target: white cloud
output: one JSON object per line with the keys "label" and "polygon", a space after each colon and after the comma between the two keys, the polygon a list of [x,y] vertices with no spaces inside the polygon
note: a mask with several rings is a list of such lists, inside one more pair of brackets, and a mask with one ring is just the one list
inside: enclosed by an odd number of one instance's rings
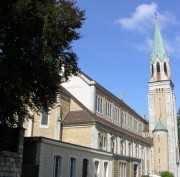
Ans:
{"label": "white cloud", "polygon": [[137,50],[141,52],[144,51],[149,53],[150,51],[151,53],[153,40],[149,37],[147,37],[145,41],[143,43],[139,43],[133,46],[137,49]]}
{"label": "white cloud", "polygon": [[122,29],[134,31],[139,32],[140,35],[141,33],[141,36],[137,36],[140,42],[133,43],[129,43],[127,40],[126,42],[137,50],[141,52],[143,52],[142,51],[150,53],[152,49],[152,45],[153,41],[152,36],[153,33],[155,13],[157,14],[159,24],[161,32],[164,31],[164,34],[168,34],[171,36],[163,36],[164,45],[168,55],[172,56],[174,58],[180,58],[180,35],[176,36],[173,36],[173,30],[170,34],[168,31],[170,28],[170,26],[175,25],[177,28],[179,25],[179,23],[176,18],[171,12],[167,11],[160,11],[158,10],[158,6],[156,3],[152,2],[153,3],[147,4],[145,3],[138,6],[136,8],[129,18],[120,18],[114,22],[119,25],[120,25]]}
{"label": "white cloud", "polygon": [[146,32],[150,30],[148,29],[152,29],[154,22],[155,13],[157,13],[159,23],[162,28],[165,28],[167,24],[177,24],[177,21],[174,15],[167,11],[165,12],[158,12],[158,6],[156,3],[152,2],[151,4],[142,4],[136,7],[135,12],[132,13],[131,17],[127,18],[120,18],[114,22],[120,25],[122,29],[138,31],[139,32]]}

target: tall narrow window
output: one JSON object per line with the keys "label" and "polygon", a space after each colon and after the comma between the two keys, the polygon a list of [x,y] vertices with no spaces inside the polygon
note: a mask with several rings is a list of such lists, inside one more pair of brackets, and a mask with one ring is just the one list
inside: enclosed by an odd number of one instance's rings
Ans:
{"label": "tall narrow window", "polygon": [[136,164],[134,164],[134,177],[137,177],[138,175],[138,165]]}
{"label": "tall narrow window", "polygon": [[53,171],[53,177],[63,177],[62,174],[62,157],[58,155],[54,156]]}
{"label": "tall narrow window", "polygon": [[167,67],[165,62],[164,64],[164,71],[167,76]]}
{"label": "tall narrow window", "polygon": [[88,163],[89,163],[88,159],[83,159],[82,170],[82,177],[88,177]]}
{"label": "tall narrow window", "polygon": [[95,107],[97,112],[102,113],[102,97],[98,96],[96,96],[96,107]]}
{"label": "tall narrow window", "polygon": [[119,163],[119,176],[117,177],[126,177],[126,163],[120,162]]}
{"label": "tall narrow window", "polygon": [[112,107],[111,103],[107,102],[106,103],[106,109],[105,114],[106,112],[106,117],[107,117],[111,118],[112,116]]}
{"label": "tall narrow window", "polygon": [[121,114],[121,124],[124,124],[124,115],[122,111]]}
{"label": "tall narrow window", "polygon": [[44,111],[42,111],[41,120],[41,125],[46,126],[48,125],[48,113]]}
{"label": "tall narrow window", "polygon": [[104,164],[104,177],[108,177],[108,163],[106,161]]}
{"label": "tall narrow window", "polygon": [[153,77],[154,73],[154,69],[152,64],[151,66],[151,77]]}
{"label": "tall narrow window", "polygon": [[132,150],[131,143],[131,142],[129,144],[129,156],[133,155],[131,153]]}
{"label": "tall narrow window", "polygon": [[99,165],[99,161],[95,161],[95,176],[93,177],[99,177],[100,175]]}
{"label": "tall narrow window", "polygon": [[121,153],[119,154],[123,155],[124,149],[124,140],[123,139],[119,142],[121,143],[120,146],[121,149],[120,150]]}
{"label": "tall narrow window", "polygon": [[157,80],[160,80],[160,65],[161,64],[157,63]]}
{"label": "tall narrow window", "polygon": [[138,155],[138,144],[136,144],[135,149],[135,156],[137,159]]}
{"label": "tall narrow window", "polygon": [[70,161],[70,177],[76,177],[76,159],[75,158],[71,158]]}

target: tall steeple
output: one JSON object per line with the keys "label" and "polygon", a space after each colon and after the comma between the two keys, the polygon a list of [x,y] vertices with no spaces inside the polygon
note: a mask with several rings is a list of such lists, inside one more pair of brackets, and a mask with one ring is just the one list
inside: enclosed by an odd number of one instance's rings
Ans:
{"label": "tall steeple", "polygon": [[153,45],[151,57],[151,62],[152,64],[156,61],[156,57],[157,59],[158,57],[161,62],[166,59],[167,60],[169,61],[169,59],[166,52],[163,42],[163,41],[159,27],[158,23],[157,14],[155,17],[155,27],[154,36]]}
{"label": "tall steeple", "polygon": [[151,65],[151,77],[150,81],[168,80],[170,79],[170,73],[169,58],[166,52],[163,41],[162,37],[158,23],[158,19],[156,14],[155,19],[155,25],[154,36],[152,50],[150,61]]}
{"label": "tall steeple", "polygon": [[153,138],[153,142],[152,167],[153,173],[158,175],[162,171],[169,171],[173,173],[175,177],[179,177],[178,171],[179,169],[179,156],[178,143],[177,128],[176,111],[176,107],[174,91],[174,86],[172,83],[170,75],[170,68],[169,59],[164,46],[163,41],[159,27],[158,22],[157,15],[155,18],[155,27],[153,43],[151,56],[150,61],[150,80],[148,84],[149,90],[148,98],[149,120],[149,135]]}

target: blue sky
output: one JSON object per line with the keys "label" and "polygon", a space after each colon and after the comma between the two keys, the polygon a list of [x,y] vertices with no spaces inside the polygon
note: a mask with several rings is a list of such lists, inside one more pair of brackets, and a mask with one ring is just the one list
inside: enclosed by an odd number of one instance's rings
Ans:
{"label": "blue sky", "polygon": [[161,0],[157,1],[129,0],[124,1],[114,0],[100,0],[96,1],[78,0],[77,1],[78,8],[86,10],[86,19],[83,26],[79,31],[83,36],[81,39],[73,43],[73,49],[77,54],[79,58],[78,62],[81,70],[108,90],[118,97],[120,97],[123,93],[123,100],[138,113],[143,116],[144,114],[148,119],[148,83],[150,76],[149,65],[152,45],[152,41],[154,33],[154,22],[155,12],[157,13],[159,24],[167,53],[169,54],[171,67],[171,77],[175,86],[176,104],[178,109],[180,106],[180,81],[179,83],[180,72],[180,4],[177,0],[165,1]]}

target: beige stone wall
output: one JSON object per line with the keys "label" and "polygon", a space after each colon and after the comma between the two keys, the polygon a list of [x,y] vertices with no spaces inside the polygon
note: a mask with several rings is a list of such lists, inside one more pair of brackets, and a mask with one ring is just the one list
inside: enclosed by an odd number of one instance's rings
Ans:
{"label": "beige stone wall", "polygon": [[81,126],[77,127],[64,127],[62,131],[62,141],[67,142],[74,144],[75,144],[87,147],[91,147],[91,126]]}
{"label": "beige stone wall", "polygon": [[[57,118],[57,114],[56,105],[49,111],[48,116],[48,125],[46,126],[42,126],[41,123],[41,113],[34,113],[34,119],[30,120],[25,120],[23,126],[26,130],[25,132],[25,136],[41,136],[49,138],[55,139],[56,134]],[[60,97],[60,113],[59,117],[63,120],[69,111],[70,109],[70,100],[67,96],[62,94]],[[28,133],[31,132],[31,134]]]}
{"label": "beige stone wall", "polygon": [[156,89],[154,92],[154,96],[155,104],[154,102],[155,106],[154,104],[155,112],[155,126],[156,126],[160,118],[161,120],[165,127],[166,125],[167,127],[166,113],[165,94],[165,89],[159,88],[161,89]]}
{"label": "beige stone wall", "polygon": [[119,165],[118,158],[114,157],[114,177],[118,177],[118,170],[119,166],[118,168]]}
{"label": "beige stone wall", "polygon": [[70,109],[70,99],[68,97],[62,96],[61,97],[61,116],[62,120],[65,118],[68,113]]}
{"label": "beige stone wall", "polygon": [[74,111],[81,110],[83,109],[75,102],[73,102],[75,101],[71,99],[70,106],[70,111]]}
{"label": "beige stone wall", "polygon": [[55,137],[55,127],[57,120],[56,115],[56,111],[55,109],[51,109],[48,115],[48,125],[46,126],[42,126],[41,123],[41,114],[35,114],[34,117],[33,128],[32,132],[32,136],[41,136],[54,139]]}
{"label": "beige stone wall", "polygon": [[[159,173],[157,172],[164,171],[168,171],[168,156],[167,151],[168,153],[168,148],[167,141],[168,141],[167,137],[167,133],[165,132],[154,132],[154,136],[153,140],[154,146],[154,171],[157,175]],[[159,135],[159,139],[158,137]]]}

